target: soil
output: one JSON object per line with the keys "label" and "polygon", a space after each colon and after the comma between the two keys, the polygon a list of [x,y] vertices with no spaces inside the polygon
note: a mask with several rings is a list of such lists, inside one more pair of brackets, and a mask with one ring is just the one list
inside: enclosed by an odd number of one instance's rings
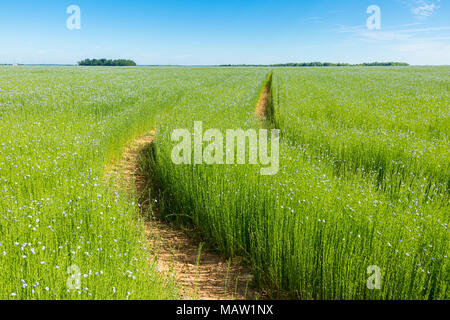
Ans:
{"label": "soil", "polygon": [[269,106],[269,99],[271,87],[270,81],[265,87],[258,101],[255,111],[255,115],[259,120],[264,121],[266,120],[267,111]]}
{"label": "soil", "polygon": [[135,140],[131,145],[124,150],[122,160],[109,171],[108,175],[119,177],[131,192],[135,192],[138,196],[140,209],[144,213],[151,209],[153,213],[152,218],[146,222],[146,234],[150,242],[151,254],[157,258],[157,265],[159,270],[173,275],[181,289],[182,298],[188,300],[254,300],[260,298],[260,294],[251,284],[253,277],[249,269],[244,266],[240,258],[228,259],[200,241],[197,233],[193,230],[183,230],[159,218],[154,200],[149,199],[147,175],[140,169],[139,158],[142,150],[152,144],[154,140],[155,130],[148,134]]}
{"label": "soil", "polygon": [[[151,199],[148,191],[152,181],[147,181],[147,176],[139,166],[141,152],[154,142],[155,129],[146,135],[135,140],[124,151],[120,163],[107,170],[109,176],[119,177],[129,191],[137,194],[139,201],[139,206],[144,216],[150,211],[152,218],[146,222],[146,234],[150,242],[151,254],[157,258],[157,265],[160,271],[173,274],[177,282],[181,287],[181,294],[184,299],[207,300],[253,300],[262,298],[262,294],[251,285],[253,277],[249,269],[245,267],[241,259],[236,257],[228,259],[200,240],[201,236],[194,230],[183,230],[176,226],[172,225],[158,217],[157,201]],[[270,92],[270,81],[263,90],[256,107],[255,114],[261,121],[265,121],[266,117]]]}

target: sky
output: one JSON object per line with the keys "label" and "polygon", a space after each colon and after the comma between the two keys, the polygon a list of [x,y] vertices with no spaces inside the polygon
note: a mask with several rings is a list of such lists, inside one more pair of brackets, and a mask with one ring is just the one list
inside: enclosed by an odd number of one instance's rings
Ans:
{"label": "sky", "polygon": [[[47,64],[74,64],[85,58],[131,59],[142,65],[206,65],[229,64],[266,64],[313,61],[358,63],[380,61],[394,61],[405,62],[415,65],[450,65],[450,0],[307,0],[225,0],[154,1],[150,0],[69,0],[38,1],[32,0],[0,0],[0,63]],[[74,11],[66,12],[72,4],[80,9],[79,29],[74,28]],[[366,11],[374,4],[380,11],[379,19]],[[379,20],[379,28],[373,28]]]}

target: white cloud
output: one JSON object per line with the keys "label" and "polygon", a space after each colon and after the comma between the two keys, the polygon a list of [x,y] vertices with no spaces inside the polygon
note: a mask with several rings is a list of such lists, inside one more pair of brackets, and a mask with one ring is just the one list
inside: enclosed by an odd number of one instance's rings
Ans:
{"label": "white cloud", "polygon": [[[385,28],[383,30],[375,31],[368,30],[365,26],[351,26],[339,25],[339,32],[344,33],[350,33],[356,36],[362,40],[370,42],[375,41],[389,41],[406,40],[416,38],[427,38],[429,34],[435,33],[441,31],[445,31],[450,30],[450,26],[435,27],[421,28],[404,28],[410,26],[415,26],[419,24],[408,24],[401,26],[397,27]],[[425,33],[427,36],[423,36]]]}
{"label": "white cloud", "polygon": [[[436,10],[440,8],[440,6],[436,5],[435,2],[431,2],[426,0],[414,0],[412,4],[411,11],[416,15],[422,17],[428,17],[432,16],[435,11]],[[438,3],[441,0],[437,0]]]}
{"label": "white cloud", "polygon": [[410,24],[392,27],[388,27],[378,31],[371,31],[363,26],[346,26],[340,25],[339,32],[350,34],[354,40],[365,43],[372,48],[380,48],[391,57],[390,60],[406,61],[412,64],[449,64],[450,50],[450,37],[446,34],[450,30],[450,26],[432,27],[416,27],[421,24],[414,24]]}
{"label": "white cloud", "polygon": [[431,16],[436,8],[440,8],[433,3],[431,4],[426,4],[413,9],[413,13],[417,15],[424,16],[429,17],[427,16]]}
{"label": "white cloud", "polygon": [[422,64],[449,65],[450,63],[448,58],[450,55],[450,46],[449,42],[439,41],[432,39],[417,39],[417,40],[395,44],[389,45],[385,47],[393,52],[397,52],[401,57],[406,57],[410,63],[419,65]]}

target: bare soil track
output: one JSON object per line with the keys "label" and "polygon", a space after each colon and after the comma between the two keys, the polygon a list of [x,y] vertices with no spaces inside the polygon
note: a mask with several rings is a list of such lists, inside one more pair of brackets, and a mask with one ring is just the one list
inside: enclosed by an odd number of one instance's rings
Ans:
{"label": "bare soil track", "polygon": [[266,84],[259,98],[255,111],[255,115],[260,121],[264,121],[268,120],[267,118],[269,106],[271,91],[271,89],[272,75],[270,74]]}
{"label": "bare soil track", "polygon": [[[157,260],[157,264],[160,271],[174,274],[176,280],[181,286],[183,299],[212,300],[234,300],[259,299],[262,295],[250,284],[253,277],[249,269],[244,266],[241,258],[233,258],[227,259],[199,240],[200,238],[194,230],[183,230],[164,221],[158,217],[157,199],[151,199],[148,189],[152,186],[151,181],[147,181],[148,174],[142,169],[141,162],[146,160],[142,158],[145,150],[153,144],[156,131],[154,130],[146,135],[135,140],[124,151],[120,163],[108,171],[110,175],[119,176],[128,190],[137,194],[139,201],[139,206],[144,217],[150,217],[146,223],[146,234],[150,242],[150,249]],[[255,116],[262,121],[266,121],[271,91],[271,75],[256,105]]]}
{"label": "bare soil track", "polygon": [[151,146],[154,140],[155,130],[136,140],[124,150],[120,163],[113,168],[110,175],[119,176],[131,193],[135,192],[138,196],[140,208],[144,216],[152,216],[146,222],[146,234],[150,242],[150,248],[152,255],[156,257],[159,270],[168,274],[173,274],[181,288],[183,299],[210,300],[234,300],[259,299],[259,293],[251,286],[252,275],[239,258],[227,259],[209,247],[200,242],[199,237],[192,236],[196,232],[192,230],[183,230],[164,221],[158,217],[155,199],[151,199],[148,191],[149,183],[147,176],[140,165],[142,151]]}

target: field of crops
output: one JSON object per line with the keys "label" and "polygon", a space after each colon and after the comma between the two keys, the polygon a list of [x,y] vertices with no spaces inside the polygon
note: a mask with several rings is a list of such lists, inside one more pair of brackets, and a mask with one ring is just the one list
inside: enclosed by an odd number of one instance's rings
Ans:
{"label": "field of crops", "polygon": [[[282,130],[282,144],[280,148],[280,173],[266,178],[259,174],[259,168],[251,165],[227,166],[174,166],[170,160],[171,147],[170,133],[174,128],[191,127],[194,121],[203,120],[204,128],[259,127],[259,123],[251,120],[252,105],[230,103],[217,94],[212,109],[191,105],[182,118],[174,114],[158,137],[156,159],[150,165],[163,191],[163,197],[169,199],[167,211],[170,215],[186,215],[225,252],[244,256],[253,267],[260,285],[289,291],[293,297],[328,299],[448,299],[449,249],[448,243],[449,195],[448,187],[449,171],[449,76],[445,69],[379,69],[375,71],[353,68],[346,71],[338,69],[279,69],[274,72],[273,93],[275,124]],[[366,284],[369,266],[378,266],[382,273],[382,290],[369,290]]]}
{"label": "field of crops", "polygon": [[[153,124],[155,114],[176,103],[182,89],[173,85],[181,75],[169,71],[123,70],[62,68],[1,68],[0,73],[0,205],[1,218],[0,229],[0,299],[98,299],[177,298],[177,292],[171,283],[165,281],[151,265],[146,251],[142,225],[131,195],[124,194],[112,188],[104,178],[104,164],[116,157],[126,142]],[[77,274],[81,272],[80,290],[69,290],[67,284],[70,274]]]}
{"label": "field of crops", "polygon": [[[125,145],[137,137],[157,127],[155,147],[148,150],[146,169],[158,188],[150,191],[158,200],[161,216],[181,223],[194,224],[223,254],[243,257],[254,273],[256,285],[271,291],[302,299],[449,299],[449,235],[450,141],[450,68],[328,68],[274,69],[270,110],[274,116],[263,124],[254,116],[255,107],[270,70],[262,68],[1,68],[0,74],[0,299],[179,299],[177,284],[157,269],[149,253],[135,194],[129,194],[105,177],[105,167],[119,158]],[[261,165],[175,165],[171,158],[174,143],[171,138],[173,130],[183,128],[193,131],[195,121],[202,121],[203,129],[258,129],[262,126],[279,128],[281,132],[279,173],[273,176],[260,175]],[[367,268],[377,265],[382,275],[381,289],[367,287]],[[81,289],[69,290],[67,284],[71,265],[81,270]]]}

